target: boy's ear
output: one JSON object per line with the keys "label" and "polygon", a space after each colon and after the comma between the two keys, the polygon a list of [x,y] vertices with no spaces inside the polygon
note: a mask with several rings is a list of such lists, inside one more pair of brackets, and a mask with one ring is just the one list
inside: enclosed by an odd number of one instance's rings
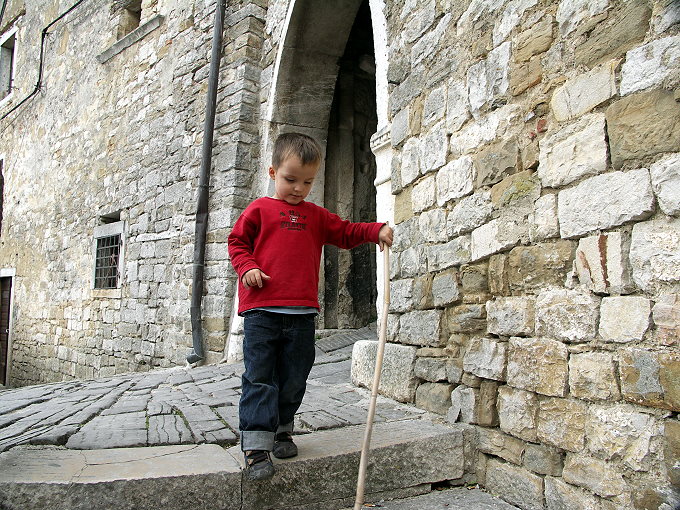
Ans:
{"label": "boy's ear", "polygon": [[276,171],[273,166],[270,166],[268,171],[269,175],[272,179],[276,179],[275,178]]}

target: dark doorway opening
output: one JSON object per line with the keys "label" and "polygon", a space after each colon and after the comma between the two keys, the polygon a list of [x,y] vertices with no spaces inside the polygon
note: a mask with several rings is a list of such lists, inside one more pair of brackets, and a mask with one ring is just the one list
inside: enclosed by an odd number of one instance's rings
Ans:
{"label": "dark doorway opening", "polygon": [[11,301],[12,277],[2,277],[0,280],[0,384],[7,384],[9,353],[9,337],[10,319]]}
{"label": "dark doorway opening", "polygon": [[[374,183],[376,175],[376,162],[370,146],[370,139],[377,129],[375,62],[372,27],[369,2],[365,0],[359,9],[343,55],[339,61],[339,70],[329,120],[326,154],[324,204],[330,210],[351,221],[371,222],[376,220],[376,199]],[[366,244],[348,252],[331,246],[325,247],[324,264],[325,285],[324,306],[324,326],[328,329],[360,328],[375,321],[377,292],[376,285],[376,245]]]}

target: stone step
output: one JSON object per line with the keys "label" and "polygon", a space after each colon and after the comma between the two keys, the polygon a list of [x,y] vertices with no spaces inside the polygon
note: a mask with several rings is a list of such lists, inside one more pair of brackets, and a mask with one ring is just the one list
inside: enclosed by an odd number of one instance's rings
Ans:
{"label": "stone step", "polygon": [[[0,508],[10,510],[112,509],[183,510],[194,508],[205,510],[263,510],[267,509],[334,510],[351,506],[354,500],[359,459],[365,427],[361,425],[316,432],[295,437],[301,453],[295,459],[275,460],[277,472],[270,481],[248,482],[241,477],[242,455],[237,446],[226,450],[217,445],[184,445],[75,451],[62,448],[17,447],[0,455]],[[436,424],[423,419],[416,419],[374,424],[366,485],[366,501],[400,498],[429,492],[433,483],[461,478],[463,474],[463,431],[459,428]]]}

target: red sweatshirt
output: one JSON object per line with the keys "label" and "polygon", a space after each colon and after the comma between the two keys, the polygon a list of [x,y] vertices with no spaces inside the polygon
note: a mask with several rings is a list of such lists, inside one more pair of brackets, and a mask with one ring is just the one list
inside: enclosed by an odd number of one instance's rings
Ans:
{"label": "red sweatshirt", "polygon": [[[318,297],[319,265],[323,245],[330,244],[347,249],[369,242],[378,243],[378,234],[383,223],[351,223],[321,207],[306,201],[293,205],[278,199],[263,197],[252,202],[240,216],[228,238],[228,248],[231,262],[238,275],[239,314],[252,308],[279,306],[303,306],[319,308]],[[265,281],[262,288],[254,287],[245,288],[241,281],[243,274],[252,268],[258,268],[272,278]]]}

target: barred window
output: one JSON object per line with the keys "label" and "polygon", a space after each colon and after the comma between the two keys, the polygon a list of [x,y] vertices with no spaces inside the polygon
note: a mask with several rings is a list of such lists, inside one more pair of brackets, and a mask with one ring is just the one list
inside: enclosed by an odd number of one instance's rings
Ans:
{"label": "barred window", "polygon": [[121,235],[116,235],[98,238],[97,241],[95,271],[95,282],[94,287],[98,289],[109,289],[118,287],[119,279],[119,269],[120,255]]}

